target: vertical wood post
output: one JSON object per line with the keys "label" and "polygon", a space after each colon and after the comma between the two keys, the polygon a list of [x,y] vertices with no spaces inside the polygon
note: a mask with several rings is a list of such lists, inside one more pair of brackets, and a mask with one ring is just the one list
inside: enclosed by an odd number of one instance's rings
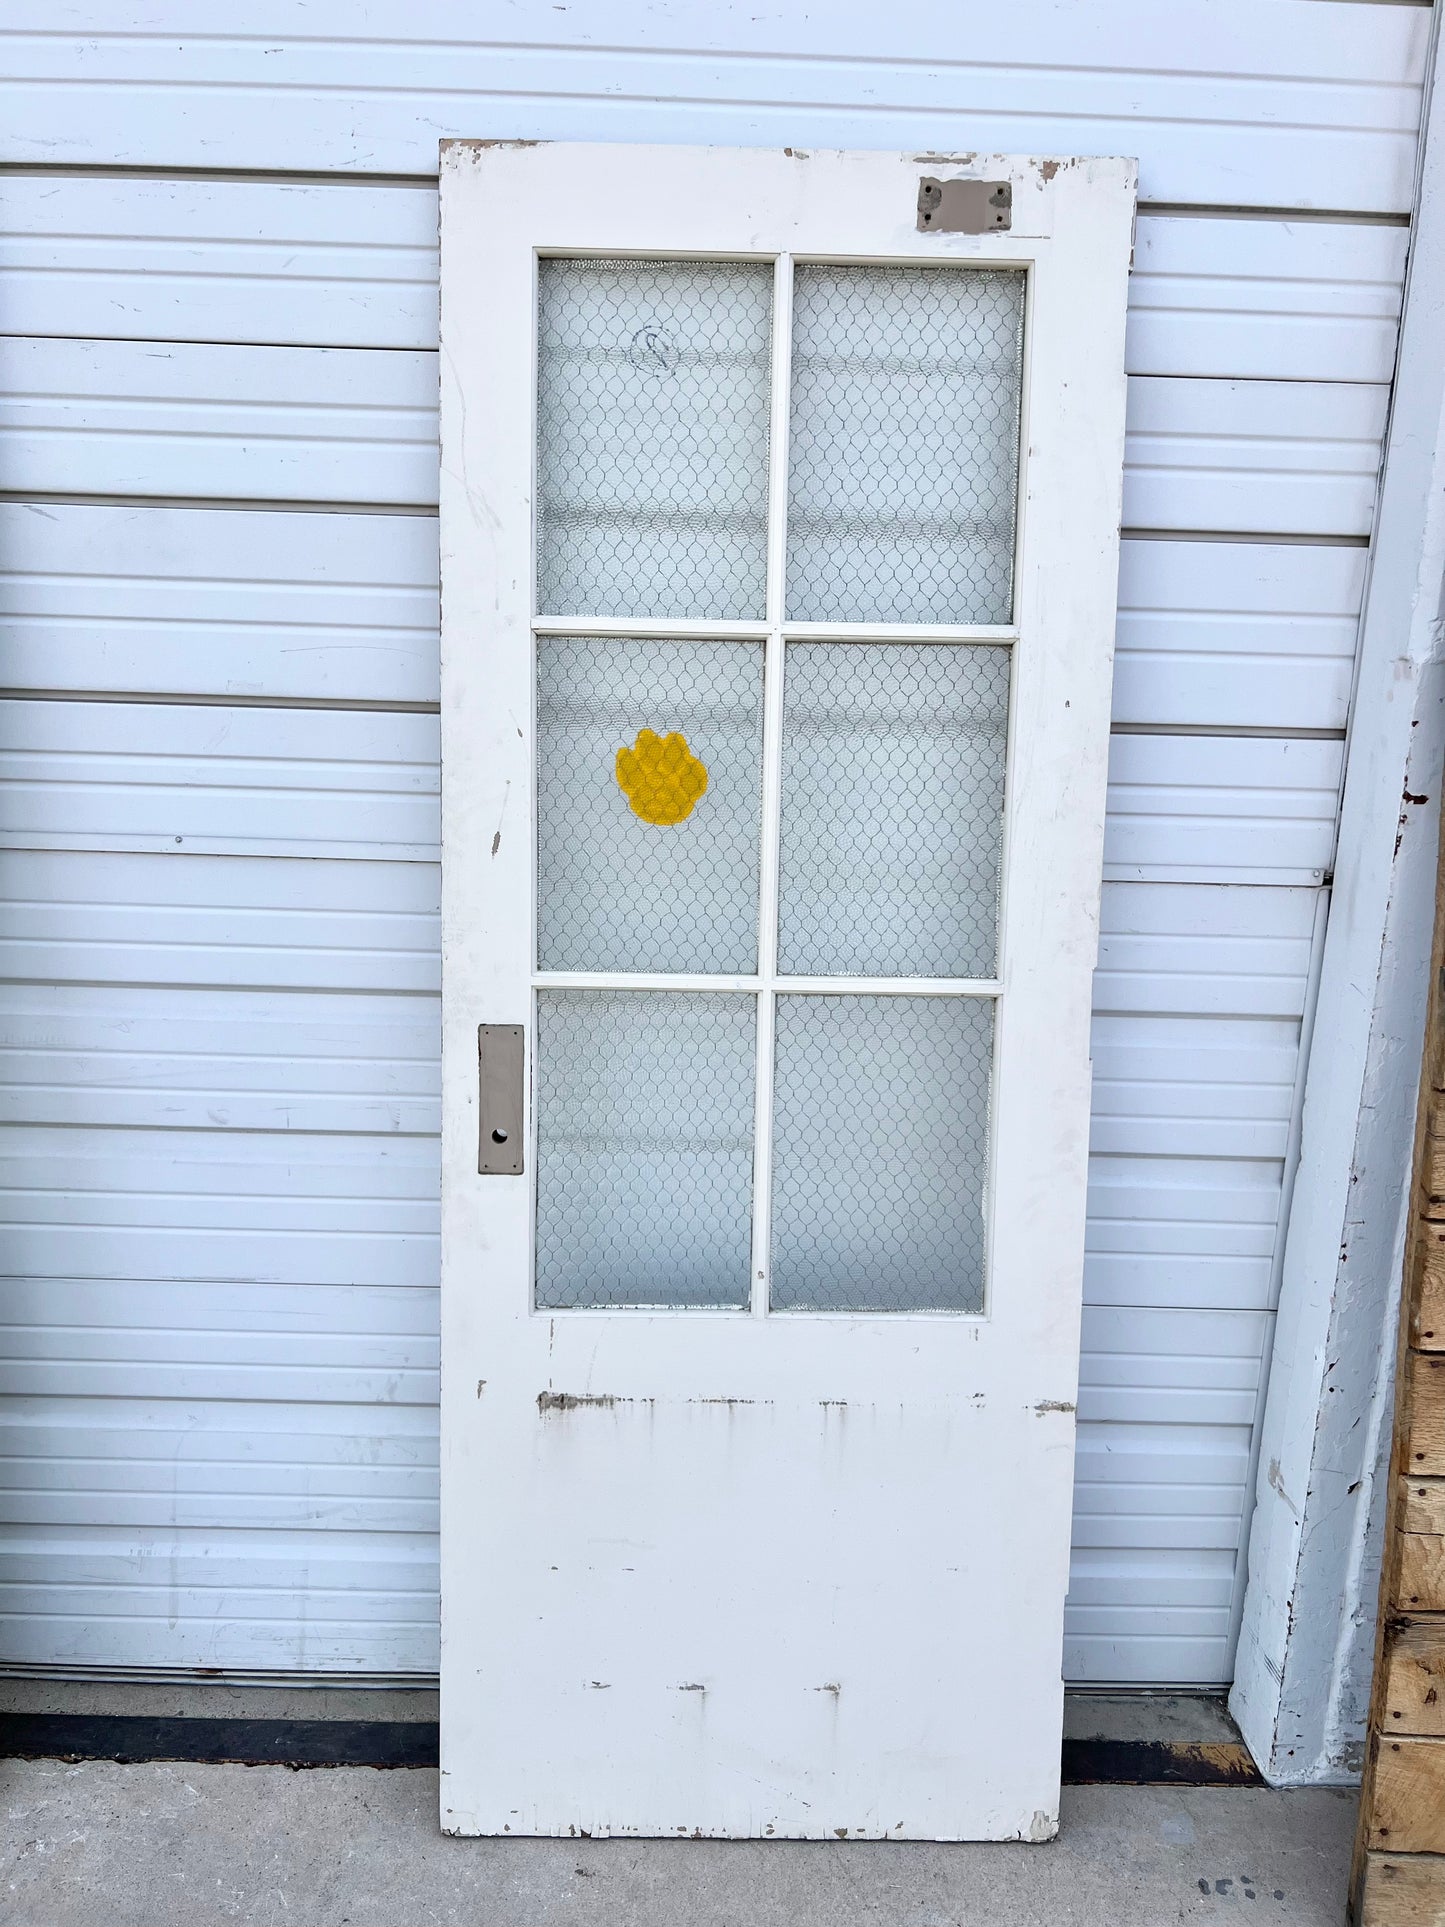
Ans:
{"label": "vertical wood post", "polygon": [[1395,1420],[1367,1753],[1351,1893],[1351,1915],[1357,1927],[1426,1927],[1445,1921],[1445,844],[1438,874],[1430,991],[1421,1076],[1399,1337]]}
{"label": "vertical wood post", "polygon": [[1275,1785],[1354,1780],[1359,1770],[1370,1688],[1368,1623],[1388,1480],[1388,1390],[1408,1213],[1411,1108],[1424,1019],[1440,769],[1445,756],[1445,641],[1440,592],[1445,575],[1445,73],[1435,56],[1444,8],[1433,9],[1410,257],[1396,376],[1359,642],[1338,844],[1301,1120],[1299,1160],[1283,1257],[1231,1709],[1262,1772]]}

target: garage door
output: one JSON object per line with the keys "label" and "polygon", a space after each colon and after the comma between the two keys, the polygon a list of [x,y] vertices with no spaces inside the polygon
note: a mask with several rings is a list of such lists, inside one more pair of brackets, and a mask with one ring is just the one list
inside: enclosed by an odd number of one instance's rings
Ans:
{"label": "garage door", "polygon": [[[435,133],[475,131],[481,93],[505,72],[525,129],[583,138],[762,139],[897,145],[988,124],[1001,147],[1085,146],[1142,155],[1142,201],[1131,309],[1129,442],[1103,942],[1096,991],[1094,1142],[1068,1673],[1078,1681],[1205,1682],[1227,1679],[1314,963],[1323,926],[1354,637],[1399,306],[1423,14],[1344,4],[1323,15],[1281,2],[1265,22],[1229,8],[1189,49],[1154,43],[1168,20],[1117,4],[1066,30],[1095,38],[1032,66],[1030,8],[996,24],[1001,48],[955,47],[946,86],[860,37],[855,61],[772,68],[749,31],[708,69],[717,100],[698,102],[698,67],[619,18],[617,52],[438,48],[408,24],[387,49],[338,38],[324,54],[328,92],[304,91],[314,44],[281,41],[251,81],[250,54],[98,39],[71,159],[160,171],[111,176],[53,168],[4,177],[6,564],[5,820],[0,831],[9,1210],[3,1507],[10,1522],[0,1652],[11,1665],[394,1675],[435,1669],[436,928]],[[68,86],[67,46],[37,41],[36,128],[11,125],[7,155],[38,164]],[[1157,116],[1131,122],[1114,92],[1141,61],[1155,73]],[[1324,125],[1346,97],[1378,101],[1368,128]],[[1273,81],[1267,131],[1239,46]],[[1369,217],[1293,218],[1307,201]],[[781,52],[811,39],[785,8]]]}

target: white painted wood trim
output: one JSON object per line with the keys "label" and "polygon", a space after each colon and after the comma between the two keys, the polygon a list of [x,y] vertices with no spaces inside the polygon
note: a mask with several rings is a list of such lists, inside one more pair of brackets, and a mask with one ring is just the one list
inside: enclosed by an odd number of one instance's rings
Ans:
{"label": "white painted wood trim", "polygon": [[1232,1710],[1263,1772],[1278,1785],[1355,1778],[1369,1686],[1396,1314],[1428,965],[1442,741],[1440,599],[1445,563],[1445,102],[1434,78],[1429,89],[1397,380],[1362,624],[1333,896],[1303,1113],[1301,1155],[1287,1237]]}

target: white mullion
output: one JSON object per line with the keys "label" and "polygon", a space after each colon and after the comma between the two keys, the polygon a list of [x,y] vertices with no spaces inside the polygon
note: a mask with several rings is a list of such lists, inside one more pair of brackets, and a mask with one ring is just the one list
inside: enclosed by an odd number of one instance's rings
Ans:
{"label": "white mullion", "polygon": [[996,979],[946,979],[831,976],[727,975],[677,973],[557,971],[536,973],[534,980],[537,989],[585,989],[712,992],[754,995],[768,989],[792,995],[852,995],[998,998],[1002,983]]}
{"label": "white mullion", "polygon": [[960,997],[999,998],[1002,986],[998,980],[861,977],[784,977],[776,980],[778,989],[789,994],[820,996],[871,996]]}
{"label": "white mullion", "polygon": [[537,617],[532,624],[535,635],[542,636],[683,640],[691,639],[757,641],[767,638],[770,629],[766,622],[743,622],[731,620],[588,617]]}
{"label": "white mullion", "polygon": [[874,643],[958,643],[1010,647],[1017,642],[1018,631],[1014,626],[832,622],[784,622],[782,631],[787,639],[801,641],[850,641]]}
{"label": "white mullion", "polygon": [[574,989],[710,992],[745,994],[757,994],[761,980],[755,975],[712,975],[697,973],[559,971],[538,973],[534,980],[539,989]]}
{"label": "white mullion", "polygon": [[787,512],[793,266],[791,255],[783,254],[776,261],[774,272],[768,498],[765,688],[760,859],[756,1085],[753,1189],[753,1226],[750,1310],[755,1317],[767,1316],[769,1295],[772,1182],[774,1053],[775,1045],[784,652],[783,629]]}

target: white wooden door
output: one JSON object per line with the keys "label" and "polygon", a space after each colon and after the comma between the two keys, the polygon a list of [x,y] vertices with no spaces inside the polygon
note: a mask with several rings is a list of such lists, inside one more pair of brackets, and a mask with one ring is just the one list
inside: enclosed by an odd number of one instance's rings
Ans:
{"label": "white wooden door", "polygon": [[464,1833],[1044,1839],[1055,1833],[1087,1130],[1089,985],[1096,941],[1123,426],[1123,324],[1135,172],[1131,162],[480,143],[443,146],[442,489],[444,809],[443,1826]]}

